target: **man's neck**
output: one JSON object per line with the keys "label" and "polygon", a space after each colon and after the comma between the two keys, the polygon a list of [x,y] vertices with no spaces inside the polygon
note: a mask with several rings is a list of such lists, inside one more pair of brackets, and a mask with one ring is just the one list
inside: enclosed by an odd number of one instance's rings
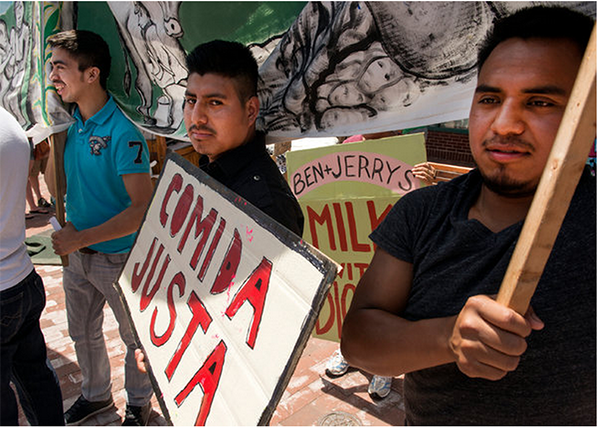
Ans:
{"label": "man's neck", "polygon": [[77,105],[79,109],[80,114],[84,123],[102,109],[107,102],[109,98],[108,94],[103,88],[92,89],[91,92],[82,100],[78,100]]}
{"label": "man's neck", "polygon": [[517,197],[513,198],[499,195],[482,184],[480,194],[475,202],[469,211],[468,218],[478,220],[494,233],[497,233],[514,224],[525,219],[534,196]]}

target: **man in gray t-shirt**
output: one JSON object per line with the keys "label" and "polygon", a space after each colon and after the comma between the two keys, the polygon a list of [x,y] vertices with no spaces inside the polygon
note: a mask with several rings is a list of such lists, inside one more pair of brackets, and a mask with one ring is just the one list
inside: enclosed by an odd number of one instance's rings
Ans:
{"label": "man in gray t-shirt", "polygon": [[496,24],[480,51],[477,83],[469,120],[470,147],[478,169],[445,185],[418,190],[402,198],[371,237],[378,247],[369,268],[361,279],[344,323],[340,349],[351,365],[385,376],[406,373],[404,388],[407,423],[425,425],[526,425],[595,424],[596,414],[595,324],[596,276],[595,180],[584,172],[531,305],[524,316],[497,303],[491,295],[497,293],[551,149],[593,27],[593,20],[565,8],[540,6],[520,11]]}

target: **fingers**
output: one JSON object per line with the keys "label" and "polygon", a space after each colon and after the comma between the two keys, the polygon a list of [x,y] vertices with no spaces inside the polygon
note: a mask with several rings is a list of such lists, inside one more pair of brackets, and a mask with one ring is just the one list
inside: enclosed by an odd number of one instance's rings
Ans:
{"label": "fingers", "polygon": [[491,380],[498,380],[517,368],[522,354],[527,350],[527,343],[525,339],[532,331],[532,322],[514,311],[499,304],[487,296],[474,296],[469,299],[461,312],[457,317],[449,344],[457,365],[464,374],[471,377],[479,377]]}
{"label": "fingers", "polygon": [[71,222],[67,222],[63,228],[59,230],[52,233],[51,238],[52,245],[55,253],[56,254],[61,256],[66,255],[71,253],[79,248],[76,237],[78,232]]}
{"label": "fingers", "polygon": [[51,234],[51,241],[54,252],[58,255],[64,255],[62,254],[61,241],[62,243],[61,235],[60,231],[56,231]]}
{"label": "fingers", "polygon": [[459,358],[456,363],[460,370],[466,375],[473,378],[482,378],[490,380],[498,380],[504,377],[510,372],[516,370],[520,361],[520,356],[515,356],[507,355],[492,348],[483,346],[480,342],[470,342],[471,348],[464,346]]}
{"label": "fingers", "polygon": [[[527,345],[524,339],[528,334],[522,335],[502,328],[489,319],[484,317],[488,314],[475,313],[468,313],[457,322],[455,327],[460,336],[467,344],[471,341],[481,343],[486,349],[489,348],[510,356],[520,356],[526,349]],[[525,326],[529,333],[531,330]]]}
{"label": "fingers", "polygon": [[141,349],[139,349],[139,348],[135,350],[135,357],[138,370],[142,373],[147,373],[146,367],[145,364],[145,356]]}
{"label": "fingers", "polygon": [[436,170],[428,163],[426,162],[415,165],[411,171],[415,177],[427,183],[427,184],[431,184],[436,177]]}
{"label": "fingers", "polygon": [[413,170],[413,175],[418,179],[427,183],[429,183],[431,180],[432,182],[432,177],[426,173],[421,171],[417,171]]}
{"label": "fingers", "polygon": [[531,327],[529,323],[525,318],[515,311],[500,304],[490,297],[486,296],[474,296],[466,303],[472,305],[488,323],[502,330],[519,336],[523,338],[527,337],[531,332]]}
{"label": "fingers", "polygon": [[70,252],[66,247],[69,240],[65,239],[63,229],[60,231],[54,232],[51,236],[51,240],[53,249],[56,254],[60,256],[66,255]]}
{"label": "fingers", "polygon": [[528,321],[530,325],[533,330],[540,330],[544,328],[544,323],[535,313],[532,307],[530,305],[525,315],[526,320]]}

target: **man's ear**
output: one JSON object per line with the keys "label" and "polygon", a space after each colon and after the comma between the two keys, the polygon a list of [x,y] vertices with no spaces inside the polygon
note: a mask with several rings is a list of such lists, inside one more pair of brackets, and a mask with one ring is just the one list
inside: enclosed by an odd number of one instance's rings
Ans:
{"label": "man's ear", "polygon": [[100,78],[100,71],[98,67],[89,67],[86,71],[88,83],[92,83]]}
{"label": "man's ear", "polygon": [[258,116],[260,109],[260,104],[259,100],[257,96],[253,96],[248,99],[246,105],[248,117],[249,122],[254,123],[256,120]]}

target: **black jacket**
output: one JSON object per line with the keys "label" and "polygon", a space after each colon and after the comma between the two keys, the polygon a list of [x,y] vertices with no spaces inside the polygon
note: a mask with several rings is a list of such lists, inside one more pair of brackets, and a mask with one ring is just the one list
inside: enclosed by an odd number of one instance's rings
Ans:
{"label": "black jacket", "polygon": [[208,156],[202,156],[199,161],[199,167],[209,175],[284,226],[298,235],[302,237],[304,218],[298,202],[294,196],[279,169],[266,150],[264,134],[257,132],[255,138],[247,143],[225,153],[213,162],[209,163]]}

